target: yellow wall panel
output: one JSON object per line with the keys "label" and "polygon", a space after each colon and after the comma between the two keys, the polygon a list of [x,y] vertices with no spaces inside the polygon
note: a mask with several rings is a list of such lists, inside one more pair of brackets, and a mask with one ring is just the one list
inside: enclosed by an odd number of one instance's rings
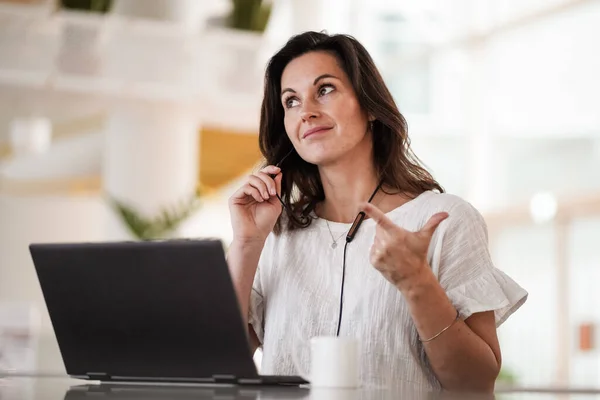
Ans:
{"label": "yellow wall panel", "polygon": [[199,177],[202,186],[208,189],[216,189],[244,174],[262,159],[259,149],[257,133],[242,133],[226,131],[221,129],[205,128],[201,130],[200,139],[200,154]]}

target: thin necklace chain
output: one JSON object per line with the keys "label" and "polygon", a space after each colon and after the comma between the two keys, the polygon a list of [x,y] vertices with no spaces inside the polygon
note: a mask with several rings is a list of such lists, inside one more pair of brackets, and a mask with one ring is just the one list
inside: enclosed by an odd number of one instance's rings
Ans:
{"label": "thin necklace chain", "polygon": [[336,239],[333,234],[331,230],[330,225],[328,220],[325,220],[330,234],[333,241],[331,245],[330,244],[331,248],[335,249],[337,246],[337,241],[341,239],[347,232],[345,232]]}
{"label": "thin necklace chain", "polygon": [[[347,234],[347,231],[342,233],[337,239],[334,236],[332,230],[331,230],[329,221],[326,218],[325,220],[326,224],[333,242],[332,242],[330,246],[333,250],[334,249],[337,247],[337,243],[343,236]],[[380,203],[384,196],[383,196],[374,204],[378,204],[377,205]]]}

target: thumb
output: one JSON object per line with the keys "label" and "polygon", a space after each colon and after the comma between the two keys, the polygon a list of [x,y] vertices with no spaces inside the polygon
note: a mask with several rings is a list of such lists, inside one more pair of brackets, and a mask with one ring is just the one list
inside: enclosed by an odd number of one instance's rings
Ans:
{"label": "thumb", "polygon": [[421,229],[419,232],[419,234],[425,237],[430,238],[432,237],[435,231],[439,224],[450,215],[446,212],[440,212],[433,215]]}
{"label": "thumb", "polygon": [[276,186],[276,190],[279,195],[281,196],[282,188],[282,173],[280,172],[275,176],[274,181]]}

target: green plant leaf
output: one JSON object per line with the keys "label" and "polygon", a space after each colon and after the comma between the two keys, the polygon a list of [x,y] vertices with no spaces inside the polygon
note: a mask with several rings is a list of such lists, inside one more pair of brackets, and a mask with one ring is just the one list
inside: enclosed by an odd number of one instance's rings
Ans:
{"label": "green plant leaf", "polygon": [[497,381],[499,381],[510,384],[515,384],[517,381],[516,377],[513,372],[504,367],[500,370],[500,372],[498,376]]}
{"label": "green plant leaf", "polygon": [[171,206],[164,207],[153,217],[147,217],[142,215],[130,205],[111,197],[109,199],[109,204],[117,213],[133,235],[140,240],[150,240],[164,238],[169,234],[174,231],[177,227],[200,207],[200,199],[199,194],[194,194],[188,199],[184,199]]}
{"label": "green plant leaf", "polygon": [[105,13],[109,11],[112,5],[112,0],[61,0],[60,3],[63,8],[80,10],[96,12]]}
{"label": "green plant leaf", "polygon": [[263,4],[263,0],[231,0],[233,8],[229,17],[229,26],[236,29],[259,32],[263,32],[265,30],[271,11],[271,3]]}

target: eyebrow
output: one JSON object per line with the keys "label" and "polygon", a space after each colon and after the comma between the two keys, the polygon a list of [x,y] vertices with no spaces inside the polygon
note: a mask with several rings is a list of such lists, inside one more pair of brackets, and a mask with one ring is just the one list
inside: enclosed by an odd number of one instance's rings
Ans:
{"label": "eyebrow", "polygon": [[[339,79],[339,78],[333,75],[329,74],[323,74],[319,76],[314,80],[313,85],[315,85],[321,80],[327,78],[332,78],[340,80]],[[282,96],[287,92],[296,93],[296,91],[290,88],[286,88],[282,90],[281,95]]]}

